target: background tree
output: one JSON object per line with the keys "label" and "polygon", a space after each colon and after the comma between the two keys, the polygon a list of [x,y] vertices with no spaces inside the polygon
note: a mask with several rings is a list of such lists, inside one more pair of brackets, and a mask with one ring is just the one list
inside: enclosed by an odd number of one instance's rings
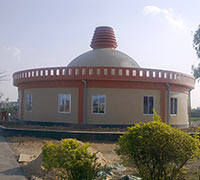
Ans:
{"label": "background tree", "polygon": [[[198,28],[195,32],[193,42],[193,46],[196,51],[197,55],[197,56],[200,60],[200,24]],[[192,69],[193,73],[192,71],[194,77],[196,78],[194,79],[199,79],[200,77],[200,62],[196,68],[193,64]]]}
{"label": "background tree", "polygon": [[[0,82],[4,81],[8,80],[6,79],[7,75],[5,71],[0,71]],[[1,102],[3,95],[4,97],[3,91],[2,93],[0,89],[0,100]]]}
{"label": "background tree", "polygon": [[3,95],[2,91],[1,93],[0,91],[0,101],[2,99]]}
{"label": "background tree", "polygon": [[198,108],[193,108],[191,111],[191,116],[194,117],[200,117],[200,107],[196,107]]}
{"label": "background tree", "polygon": [[7,79],[5,79],[7,76],[5,72],[6,71],[0,71],[0,81],[5,81]]}

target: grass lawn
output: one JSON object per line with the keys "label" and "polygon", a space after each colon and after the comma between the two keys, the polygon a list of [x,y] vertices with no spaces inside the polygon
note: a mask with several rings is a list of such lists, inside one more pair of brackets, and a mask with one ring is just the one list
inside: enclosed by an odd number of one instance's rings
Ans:
{"label": "grass lawn", "polygon": [[200,117],[190,117],[191,121],[200,121]]}

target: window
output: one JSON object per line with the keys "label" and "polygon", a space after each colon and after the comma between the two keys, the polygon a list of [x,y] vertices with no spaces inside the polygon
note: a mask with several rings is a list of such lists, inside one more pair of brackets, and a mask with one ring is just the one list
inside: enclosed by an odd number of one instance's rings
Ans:
{"label": "window", "polygon": [[89,69],[89,75],[93,75],[93,69]]}
{"label": "window", "polygon": [[104,75],[108,75],[108,69],[104,69]]}
{"label": "window", "polygon": [[32,111],[32,94],[27,94],[26,105],[26,110],[28,111]]}
{"label": "window", "polygon": [[122,69],[119,69],[118,71],[118,75],[121,76],[122,76],[122,72],[123,74]]}
{"label": "window", "polygon": [[115,75],[115,69],[111,69],[111,75]]}
{"label": "window", "polygon": [[82,75],[86,75],[86,69],[82,69]]}
{"label": "window", "polygon": [[99,69],[97,69],[97,75],[100,75],[101,70]]}
{"label": "window", "polygon": [[154,102],[154,97],[152,96],[144,96],[143,99],[143,110],[144,114],[153,114]]}
{"label": "window", "polygon": [[61,113],[70,113],[71,111],[71,94],[59,94],[59,98],[58,111]]}
{"label": "window", "polygon": [[170,98],[170,114],[172,115],[176,115],[177,113],[177,98]]}
{"label": "window", "polygon": [[92,96],[92,113],[99,114],[104,114],[106,109],[106,96],[104,95],[94,95],[96,96]]}

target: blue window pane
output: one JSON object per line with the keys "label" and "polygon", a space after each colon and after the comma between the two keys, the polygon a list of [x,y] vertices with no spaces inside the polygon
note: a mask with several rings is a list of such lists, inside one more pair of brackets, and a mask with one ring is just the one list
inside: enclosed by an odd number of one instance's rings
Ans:
{"label": "blue window pane", "polygon": [[154,102],[154,101],[153,97],[149,97],[149,114],[153,114]]}
{"label": "blue window pane", "polygon": [[174,114],[177,114],[177,98],[175,98],[174,101]]}
{"label": "blue window pane", "polygon": [[143,105],[144,110],[143,108],[143,110],[144,114],[148,114],[148,97],[146,96],[144,96]]}

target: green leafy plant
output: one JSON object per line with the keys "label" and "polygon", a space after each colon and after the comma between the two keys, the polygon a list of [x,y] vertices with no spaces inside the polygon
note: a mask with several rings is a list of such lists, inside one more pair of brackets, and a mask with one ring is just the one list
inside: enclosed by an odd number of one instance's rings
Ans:
{"label": "green leafy plant", "polygon": [[134,164],[138,170],[140,177],[144,180],[177,180],[180,176],[181,170],[188,160],[199,157],[200,156],[199,151],[200,142],[197,138],[193,137],[182,131],[178,129],[173,128],[166,124],[161,122],[161,118],[154,111],[154,121],[146,123],[141,123],[129,128],[128,132],[119,138],[119,147],[117,151],[120,156],[124,162],[128,162]]}
{"label": "green leafy plant", "polygon": [[80,145],[80,143],[75,140],[71,139],[63,139],[60,144],[54,144],[48,143],[44,145],[43,149],[43,153],[42,162],[44,167],[47,171],[51,171],[53,169],[57,171],[60,178],[60,179],[75,180],[93,180],[101,175],[99,173],[102,169],[101,165],[97,162],[97,158],[96,153],[90,153],[88,150],[89,144]]}
{"label": "green leafy plant", "polygon": [[[193,39],[193,46],[196,52],[198,58],[200,58],[200,25],[199,25],[197,30],[195,31]],[[200,79],[200,63],[195,67],[196,66],[192,65],[192,71],[194,78],[198,80],[199,83]]]}

